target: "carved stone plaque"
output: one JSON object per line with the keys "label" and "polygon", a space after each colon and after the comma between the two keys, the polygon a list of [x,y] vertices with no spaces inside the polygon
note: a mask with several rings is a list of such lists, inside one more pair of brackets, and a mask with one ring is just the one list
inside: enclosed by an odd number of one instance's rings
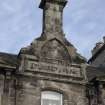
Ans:
{"label": "carved stone plaque", "polygon": [[70,66],[66,66],[54,64],[43,62],[39,62],[28,60],[24,63],[26,63],[25,66],[25,70],[29,71],[38,72],[46,73],[55,74],[68,76],[75,77],[81,77],[79,78],[83,77],[83,74],[81,68],[75,65]]}

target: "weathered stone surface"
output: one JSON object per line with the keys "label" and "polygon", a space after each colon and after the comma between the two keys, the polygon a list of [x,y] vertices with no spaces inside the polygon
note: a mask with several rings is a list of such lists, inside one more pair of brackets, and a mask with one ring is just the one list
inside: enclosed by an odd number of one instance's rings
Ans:
{"label": "weathered stone surface", "polygon": [[95,58],[93,62],[92,60],[92,65],[94,66],[101,67],[105,67],[105,58],[104,53],[105,55],[105,50],[103,50],[102,53],[99,54],[96,59]]}
{"label": "weathered stone surface", "polygon": [[16,102],[17,104],[15,105],[19,105],[21,104],[25,105],[25,104],[27,105],[27,103],[31,105],[35,105],[33,104],[39,105],[41,101],[41,92],[47,90],[51,91],[55,91],[59,92],[63,94],[64,104],[65,105],[67,104],[68,105],[71,103],[73,104],[71,105],[81,105],[81,102],[84,105],[86,105],[85,90],[85,86],[83,86],[79,84],[71,84],[73,83],[69,84],[64,82],[59,82],[47,80],[39,79],[41,80],[35,80],[34,78],[30,79],[27,79],[25,76],[23,79],[23,77],[20,79],[18,80],[21,81],[21,85],[20,88],[17,89],[17,96],[16,94],[17,98],[16,96],[17,102]]}
{"label": "weathered stone surface", "polygon": [[[87,81],[84,67],[81,63],[85,62],[84,58],[78,54],[77,54],[76,50],[72,44],[71,44],[65,39],[64,34],[62,28],[62,18],[63,10],[65,2],[59,1],[56,0],[52,2],[51,0],[47,1],[48,0],[44,1],[42,0],[41,3],[41,7],[43,10],[43,32],[41,37],[33,41],[31,45],[29,47],[21,49],[20,56],[19,54],[20,60],[19,67],[17,71],[18,76],[17,80],[20,88],[17,88],[16,93],[16,105],[21,105],[21,104],[25,105],[29,104],[32,105],[36,104],[37,105],[41,104],[41,92],[45,91],[46,90],[59,92],[63,94],[63,101],[64,105],[86,105],[88,101],[87,102],[86,93],[86,87],[85,85]],[[77,63],[77,57],[80,64]],[[62,2],[61,3],[61,4],[58,3]]]}
{"label": "weathered stone surface", "polygon": [[[47,91],[56,92],[62,94],[62,105],[104,105],[105,97],[104,91],[105,92],[104,86],[105,82],[104,79],[100,78],[96,78],[96,76],[100,76],[103,72],[97,72],[100,74],[96,75],[95,71],[96,71],[101,68],[94,68],[86,64],[86,59],[79,54],[78,54],[74,46],[69,42],[67,40],[65,37],[62,27],[63,25],[62,20],[63,16],[63,9],[65,6],[67,2],[66,0],[41,0],[40,8],[43,9],[43,31],[41,37],[38,38],[33,41],[28,47],[24,48],[22,48],[18,56],[14,55],[3,54],[3,56],[0,56],[0,105],[43,105],[42,102],[42,92]],[[54,105],[56,104],[52,104],[50,105]],[[10,62],[12,61],[13,63]]]}

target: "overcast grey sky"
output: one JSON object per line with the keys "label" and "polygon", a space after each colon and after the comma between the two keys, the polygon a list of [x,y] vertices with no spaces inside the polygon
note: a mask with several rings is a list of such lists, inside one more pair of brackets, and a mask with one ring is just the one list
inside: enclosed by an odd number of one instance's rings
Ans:
{"label": "overcast grey sky", "polygon": [[[18,54],[20,48],[28,45],[37,37],[41,35],[42,25],[42,10],[41,10],[38,8],[40,0],[0,0],[0,52],[3,52],[14,53]],[[105,34],[105,0],[68,0],[68,3],[64,11],[64,31],[68,40],[74,44],[78,51],[80,53],[84,56],[88,58],[91,56],[91,50],[95,44],[97,42],[102,40],[102,38]]]}

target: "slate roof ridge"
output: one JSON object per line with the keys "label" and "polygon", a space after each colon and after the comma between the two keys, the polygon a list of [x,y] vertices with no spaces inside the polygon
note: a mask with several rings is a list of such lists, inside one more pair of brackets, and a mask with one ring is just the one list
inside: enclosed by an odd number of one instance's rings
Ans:
{"label": "slate roof ridge", "polygon": [[0,52],[0,56],[4,54],[6,55],[10,55],[17,56],[18,54],[11,53],[5,52]]}
{"label": "slate roof ridge", "polygon": [[17,58],[17,54],[8,53],[6,52],[0,52],[0,64],[4,65],[5,68],[5,65],[16,67],[18,59]]}
{"label": "slate roof ridge", "polygon": [[97,58],[97,57],[105,48],[105,44],[92,56],[88,61],[88,63],[90,63]]}

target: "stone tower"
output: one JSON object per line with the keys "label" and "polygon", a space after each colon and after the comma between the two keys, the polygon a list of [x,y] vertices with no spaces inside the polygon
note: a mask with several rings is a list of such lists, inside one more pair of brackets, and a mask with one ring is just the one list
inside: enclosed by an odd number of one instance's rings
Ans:
{"label": "stone tower", "polygon": [[43,33],[44,33],[46,34],[48,38],[57,37],[63,37],[64,33],[63,32],[62,26],[63,24],[62,19],[63,21],[62,17],[63,19],[63,10],[67,2],[66,0],[42,0],[39,7],[42,9],[43,9]]}
{"label": "stone tower", "polygon": [[[65,0],[41,0],[41,2],[39,6],[43,11],[43,19],[42,34],[41,36],[33,41],[30,46],[21,49],[20,54],[28,53],[28,54],[30,53],[35,56],[40,57],[38,58],[49,57],[59,59],[59,58],[63,60],[65,59],[66,61],[74,63],[81,63],[85,62],[85,58],[81,56],[81,55],[76,52],[76,48],[69,42],[67,40],[63,31],[63,12],[65,5],[66,7],[67,1]],[[59,48],[59,52],[58,50]],[[53,53],[52,51],[53,49]],[[50,49],[52,50],[49,50]]]}
{"label": "stone tower", "polygon": [[[26,47],[21,49],[19,54],[17,55],[2,53],[0,53],[0,105],[104,105],[105,101],[105,75],[104,68],[94,67],[90,65],[87,65],[85,59],[79,54],[77,52],[74,46],[69,42],[66,39],[62,28],[63,24],[63,10],[66,5],[67,1],[65,0],[41,0],[40,7],[43,11],[43,30],[41,36],[33,41],[30,45]],[[105,49],[105,45],[103,45],[102,50],[101,48],[99,52],[104,50]],[[94,57],[91,58],[94,60]]]}
{"label": "stone tower", "polygon": [[[79,54],[76,51],[75,47],[69,42],[66,39],[62,28],[63,24],[63,10],[66,5],[67,1],[65,0],[41,0],[40,6],[39,7],[44,10],[43,11],[43,30],[41,36],[33,41],[30,46],[26,47],[27,48],[22,48],[18,56],[18,58],[19,64],[17,69],[17,73],[20,78],[17,78],[17,84],[21,88],[17,89],[16,101],[16,105],[40,105],[38,104],[45,105],[62,105],[63,102],[64,104],[65,105],[76,105],[77,102],[78,104],[79,105],[86,105],[85,88],[84,83],[85,85],[86,80],[84,72],[84,68],[82,67],[82,63],[85,63],[85,59]],[[22,101],[17,101],[20,100]]]}

